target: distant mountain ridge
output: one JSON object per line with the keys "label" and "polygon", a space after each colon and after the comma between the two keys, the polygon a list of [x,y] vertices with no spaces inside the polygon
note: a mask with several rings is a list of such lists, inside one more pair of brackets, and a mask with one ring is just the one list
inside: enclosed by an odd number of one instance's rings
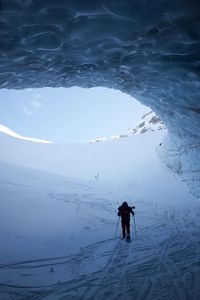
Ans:
{"label": "distant mountain ridge", "polygon": [[166,127],[163,121],[152,111],[151,111],[147,113],[141,118],[141,121],[143,122],[139,122],[136,126],[130,128],[124,133],[119,136],[121,137],[126,137],[131,135],[147,133],[148,132],[161,130],[166,129]]}
{"label": "distant mountain ridge", "polygon": [[23,140],[39,143],[53,143],[49,141],[48,141],[35,138],[26,137],[18,134],[7,127],[1,124],[0,125],[0,133],[6,134],[15,138],[17,138]]}
{"label": "distant mountain ridge", "polygon": [[[119,135],[115,135],[108,137],[103,137],[90,140],[89,143],[93,143],[100,142],[109,141],[117,139],[123,138],[134,135],[147,133],[148,132],[157,131],[166,129],[166,127],[163,121],[162,121],[152,110],[141,117],[141,120],[135,126],[131,127],[128,129],[123,133]],[[40,139],[27,137],[20,135],[4,125],[0,124],[0,133],[6,134],[15,138],[32,142],[41,143],[53,143],[50,141]]]}
{"label": "distant mountain ridge", "polygon": [[116,139],[124,138],[130,136],[138,134],[143,134],[149,132],[155,131],[162,130],[166,129],[166,126],[162,120],[152,111],[149,112],[142,116],[141,121],[140,121],[134,126],[128,129],[123,133],[121,135],[117,136],[104,137],[95,139],[88,141],[91,143],[99,142],[108,141]]}

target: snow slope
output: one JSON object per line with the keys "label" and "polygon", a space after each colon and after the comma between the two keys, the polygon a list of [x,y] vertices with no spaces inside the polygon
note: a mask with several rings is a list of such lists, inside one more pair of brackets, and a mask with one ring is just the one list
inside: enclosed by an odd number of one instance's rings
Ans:
{"label": "snow slope", "polygon": [[[11,137],[4,135],[1,136],[1,141],[0,156],[2,161],[15,164],[26,167],[43,170],[44,171],[65,176],[88,179],[94,179],[95,175],[99,172],[99,178],[102,180],[117,180],[123,182],[129,180],[132,182],[136,168],[137,173],[144,173],[143,170],[146,170],[146,164],[148,164],[148,158],[151,154],[150,153],[155,151],[155,145],[157,146],[162,140],[164,132],[161,132],[156,134],[150,133],[144,138],[137,136],[132,139],[111,141],[109,143],[91,144],[86,143],[80,144],[45,144],[31,143],[24,141],[19,142]],[[146,153],[146,159],[141,162],[141,151]],[[8,149],[15,149],[15,151],[8,151]]]}
{"label": "snow slope", "polygon": [[[0,134],[0,188],[1,192],[0,209],[0,239],[1,243],[0,260],[0,299],[78,299],[131,299],[160,300],[164,299],[183,300],[197,300],[200,296],[199,284],[200,272],[199,268],[200,260],[200,202],[190,194],[174,173],[170,172],[158,157],[157,151],[165,133],[160,131],[113,141],[106,143],[61,145],[55,144],[38,144],[16,139],[4,134]],[[114,239],[118,219],[116,215],[117,207],[125,200],[136,207],[136,234],[132,224],[132,242],[129,244],[120,239],[120,226],[117,232],[117,238]]]}
{"label": "snow slope", "polygon": [[4,133],[13,137],[24,140],[29,141],[40,143],[52,143],[49,141],[43,140],[34,138],[26,137],[20,135],[4,125],[0,124],[0,132],[3,133]]}

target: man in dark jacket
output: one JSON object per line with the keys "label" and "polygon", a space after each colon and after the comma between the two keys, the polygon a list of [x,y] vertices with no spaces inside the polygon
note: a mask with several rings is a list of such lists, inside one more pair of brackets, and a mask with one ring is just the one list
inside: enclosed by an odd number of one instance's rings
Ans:
{"label": "man in dark jacket", "polygon": [[121,217],[121,221],[123,237],[124,238],[130,239],[130,214],[134,215],[132,208],[136,208],[134,207],[129,207],[127,203],[128,202],[123,202],[123,203],[118,209],[118,217],[119,215]]}

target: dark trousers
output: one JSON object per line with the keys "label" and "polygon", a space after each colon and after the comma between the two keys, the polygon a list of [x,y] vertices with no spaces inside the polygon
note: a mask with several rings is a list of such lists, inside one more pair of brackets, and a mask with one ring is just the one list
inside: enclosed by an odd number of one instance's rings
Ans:
{"label": "dark trousers", "polygon": [[126,232],[129,236],[130,234],[130,219],[123,219],[122,217],[121,221],[122,229],[123,237],[126,237]]}

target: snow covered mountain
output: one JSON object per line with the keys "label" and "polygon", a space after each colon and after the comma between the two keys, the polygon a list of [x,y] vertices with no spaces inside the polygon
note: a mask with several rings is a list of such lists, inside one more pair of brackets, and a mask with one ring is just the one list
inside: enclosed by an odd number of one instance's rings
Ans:
{"label": "snow covered mountain", "polygon": [[44,140],[34,138],[26,137],[22,136],[17,133],[13,131],[7,127],[1,124],[0,125],[0,133],[6,134],[15,138],[16,138],[28,141],[40,143],[52,143],[52,142]]}
{"label": "snow covered mountain", "polygon": [[141,120],[134,126],[130,128],[120,135],[116,135],[108,137],[97,138],[90,141],[88,142],[92,143],[97,142],[101,142],[113,140],[130,136],[138,134],[143,134],[149,132],[161,130],[166,129],[166,127],[163,121],[152,111],[150,111],[141,117]]}
{"label": "snow covered mountain", "polygon": [[[105,143],[68,144],[64,145],[32,143],[4,134],[0,135],[0,189],[1,193],[0,206],[0,241],[1,245],[0,258],[0,299],[34,299],[38,300],[59,299],[89,300],[139,299],[154,300],[169,299],[178,300],[182,299],[195,300],[200,298],[199,282],[200,244],[199,228],[200,202],[188,192],[184,185],[174,173],[170,172],[158,157],[157,151],[165,133],[164,129],[146,134],[133,135],[127,138]],[[120,239],[121,229],[118,225],[117,208],[124,201],[136,206],[135,223],[131,219],[131,229],[132,243]]]}
{"label": "snow covered mountain", "polygon": [[148,132],[161,130],[166,129],[166,127],[163,121],[152,111],[149,112],[142,116],[141,121],[135,126],[130,128],[124,133],[120,135],[120,139],[122,137],[125,137],[137,134],[143,134]]}

